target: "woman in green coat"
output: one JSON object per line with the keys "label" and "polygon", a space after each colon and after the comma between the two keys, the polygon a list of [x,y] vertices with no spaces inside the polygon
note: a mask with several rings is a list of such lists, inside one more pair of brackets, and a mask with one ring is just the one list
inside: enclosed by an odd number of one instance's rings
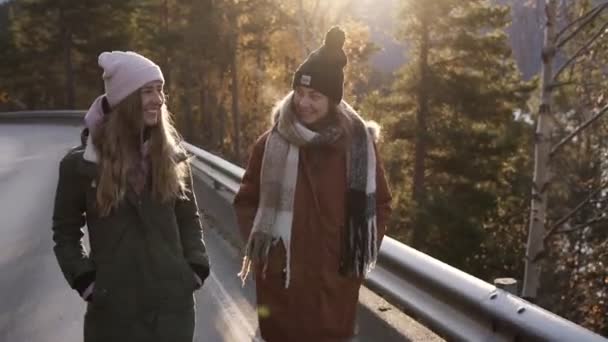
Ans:
{"label": "woman in green coat", "polygon": [[[85,147],[70,151],[61,161],[53,218],[54,251],[62,271],[69,284],[87,303],[84,326],[84,342],[105,341],[192,341],[194,333],[195,307],[193,292],[201,287],[209,272],[209,264],[192,183],[189,163],[167,111],[163,89],[164,80],[160,67],[138,53],[114,51],[101,53],[98,61],[104,72],[105,93],[94,101],[84,119],[89,132]],[[89,234],[90,248],[88,254],[83,245],[83,227],[86,223]]]}

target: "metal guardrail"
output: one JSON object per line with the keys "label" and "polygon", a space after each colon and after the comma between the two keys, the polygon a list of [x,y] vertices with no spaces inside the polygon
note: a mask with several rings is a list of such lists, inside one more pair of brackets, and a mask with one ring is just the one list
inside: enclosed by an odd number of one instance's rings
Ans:
{"label": "metal guardrail", "polygon": [[39,110],[35,111],[27,111],[5,112],[0,112],[0,120],[51,120],[51,121],[59,119],[76,120],[82,120],[86,112],[81,110],[64,110],[50,111]]}
{"label": "metal guardrail", "polygon": [[[608,340],[582,327],[479,279],[418,251],[387,236],[383,241],[379,255],[378,265],[370,274],[366,282],[367,286],[407,312],[419,318],[432,330],[452,340],[477,341],[527,341],[604,342]],[[243,169],[188,143],[184,143],[184,147],[194,156],[193,166],[213,179],[218,187],[222,187],[235,194],[244,173]],[[58,112],[35,112],[0,113],[0,119],[7,117],[12,118],[33,119],[75,118],[82,117],[83,111],[64,111]]]}
{"label": "metal guardrail", "polygon": [[219,157],[186,142],[182,143],[186,150],[196,157],[196,161],[194,161],[193,166],[209,176],[215,183],[215,188],[223,187],[231,193],[235,195],[238,190],[245,170],[228,162]]}
{"label": "metal guardrail", "polygon": [[[608,340],[576,324],[533,304],[416,250],[392,238],[385,236],[379,254],[378,266],[370,274],[366,282],[366,286],[388,299],[392,304],[402,307],[405,311],[418,317],[435,332],[452,339],[467,341],[580,341],[599,342]],[[238,190],[238,185],[244,173],[243,169],[203,150],[186,143],[185,148],[203,164],[201,170],[233,194]]]}

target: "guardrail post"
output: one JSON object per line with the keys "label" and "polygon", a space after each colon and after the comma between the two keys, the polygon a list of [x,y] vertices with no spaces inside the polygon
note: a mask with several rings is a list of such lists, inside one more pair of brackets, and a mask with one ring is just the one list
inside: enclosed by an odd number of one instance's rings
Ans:
{"label": "guardrail post", "polygon": [[514,295],[517,295],[518,291],[518,283],[516,279],[512,278],[497,278],[494,280],[494,284],[496,287],[506,291]]}

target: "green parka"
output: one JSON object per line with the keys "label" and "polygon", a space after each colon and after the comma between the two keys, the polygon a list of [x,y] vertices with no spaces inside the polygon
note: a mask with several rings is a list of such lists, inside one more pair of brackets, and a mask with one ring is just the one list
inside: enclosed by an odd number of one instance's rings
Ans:
{"label": "green parka", "polygon": [[[209,275],[209,263],[203,239],[203,234],[190,174],[187,183],[188,192],[186,198],[161,203],[153,198],[146,189],[140,196],[130,191],[116,209],[107,216],[101,217],[95,209],[96,187],[98,176],[96,157],[87,160],[93,149],[90,144],[85,148],[73,149],[61,160],[53,218],[53,228],[54,251],[62,271],[70,286],[82,293],[93,281],[93,293],[87,304],[84,327],[84,342],[107,341],[154,341],[189,342],[193,340],[195,313],[193,292],[201,286],[195,274],[203,281]],[[83,247],[83,229],[85,222],[89,233],[90,254]],[[179,162],[188,162],[186,156],[179,156]]]}

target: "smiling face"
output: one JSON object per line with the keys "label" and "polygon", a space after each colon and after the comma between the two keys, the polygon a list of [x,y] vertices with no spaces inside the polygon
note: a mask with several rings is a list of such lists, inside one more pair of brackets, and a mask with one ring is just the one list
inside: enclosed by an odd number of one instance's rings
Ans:
{"label": "smiling face", "polygon": [[311,88],[301,86],[297,86],[295,90],[293,100],[298,120],[303,124],[309,126],[313,125],[318,122],[329,114],[329,98],[321,93]]}
{"label": "smiling face", "polygon": [[163,90],[163,81],[153,81],[146,84],[141,88],[140,92],[142,104],[143,120],[144,125],[148,127],[156,126],[161,118],[162,108],[165,103],[165,96]]}

